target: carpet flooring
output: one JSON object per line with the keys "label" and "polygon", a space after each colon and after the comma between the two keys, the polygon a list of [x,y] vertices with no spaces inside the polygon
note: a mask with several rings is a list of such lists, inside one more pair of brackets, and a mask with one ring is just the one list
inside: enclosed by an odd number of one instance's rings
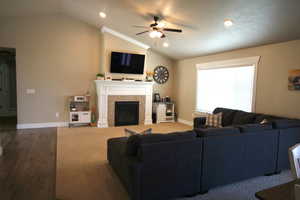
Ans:
{"label": "carpet flooring", "polygon": [[[118,178],[108,164],[106,157],[106,145],[107,139],[114,137],[119,137],[124,136],[124,127],[116,127],[112,128],[59,128],[57,136],[57,165],[56,188],[56,195],[58,199],[67,200],[125,200],[129,199],[128,195]],[[212,189],[206,194],[188,198],[181,198],[178,200],[255,200],[254,194],[258,191],[264,189],[287,182],[291,180],[291,175],[289,171],[285,171],[280,174],[268,177],[259,177],[236,183]],[[190,130],[192,127],[177,123],[164,123],[159,125],[139,126],[135,126],[125,127],[137,131],[141,131],[151,127],[155,133],[166,133],[176,131]]]}
{"label": "carpet flooring", "polygon": [[280,174],[271,176],[263,176],[250,179],[240,182],[223,186],[216,188],[210,190],[207,194],[201,195],[196,196],[191,198],[181,198],[176,200],[257,200],[256,196],[255,198],[255,193],[259,191],[291,181],[292,181],[292,177],[290,171],[288,170],[284,171]]}
{"label": "carpet flooring", "polygon": [[192,127],[177,123],[163,123],[158,125],[136,126],[123,127],[105,128],[59,128],[57,136],[57,165],[56,190],[57,198],[64,200],[126,200],[130,198],[117,177],[108,164],[107,159],[106,143],[109,138],[124,136],[124,128],[128,128],[132,130],[142,131],[148,128],[152,128],[154,133],[165,133],[179,131],[190,130]]}

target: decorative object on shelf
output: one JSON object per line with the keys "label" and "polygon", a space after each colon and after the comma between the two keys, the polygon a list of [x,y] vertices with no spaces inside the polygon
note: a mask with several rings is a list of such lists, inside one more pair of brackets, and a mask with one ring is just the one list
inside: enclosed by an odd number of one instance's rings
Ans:
{"label": "decorative object on shelf", "polygon": [[154,73],[150,71],[149,71],[147,72],[146,73],[146,81],[147,81],[151,82],[152,80],[153,75]]}
{"label": "decorative object on shelf", "polygon": [[100,73],[99,73],[96,75],[97,79],[98,80],[104,80],[104,74]]}
{"label": "decorative object on shelf", "polygon": [[167,82],[169,78],[169,72],[167,68],[163,66],[159,66],[154,69],[154,73],[153,77],[156,83],[157,82],[159,84],[163,84]]}
{"label": "decorative object on shelf", "polygon": [[168,96],[165,97],[165,102],[171,102],[171,98]]}
{"label": "decorative object on shelf", "polygon": [[158,93],[154,93],[154,96],[153,101],[156,102],[160,102],[161,101],[160,94]]}
{"label": "decorative object on shelf", "polygon": [[290,69],[289,74],[288,81],[289,79],[288,89],[292,91],[300,91],[300,69],[296,69],[298,70],[291,70]]}
{"label": "decorative object on shelf", "polygon": [[96,114],[97,110],[95,106],[93,106],[91,110],[91,125],[92,127],[96,127],[97,125],[97,118]]}
{"label": "decorative object on shelf", "polygon": [[112,77],[110,73],[105,73],[105,80],[112,80]]}

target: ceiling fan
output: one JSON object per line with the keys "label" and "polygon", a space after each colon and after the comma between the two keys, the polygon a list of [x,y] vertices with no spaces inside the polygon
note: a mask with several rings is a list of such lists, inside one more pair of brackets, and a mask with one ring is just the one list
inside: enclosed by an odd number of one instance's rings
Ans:
{"label": "ceiling fan", "polygon": [[171,32],[181,33],[183,31],[180,29],[166,28],[164,23],[159,20],[161,19],[157,16],[154,16],[154,23],[150,24],[150,26],[149,27],[145,26],[135,26],[133,27],[142,28],[146,28],[150,29],[142,32],[140,32],[135,35],[140,35],[145,33],[149,33],[149,36],[152,38],[165,38],[166,36],[164,32],[166,31]]}

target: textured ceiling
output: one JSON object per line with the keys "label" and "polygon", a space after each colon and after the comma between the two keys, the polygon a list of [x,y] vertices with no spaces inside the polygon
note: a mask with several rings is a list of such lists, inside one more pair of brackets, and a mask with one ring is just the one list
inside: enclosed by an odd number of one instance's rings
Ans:
{"label": "textured ceiling", "polygon": [[[196,56],[211,54],[236,49],[292,40],[300,38],[300,14],[299,10],[300,6],[300,0],[42,0],[1,0],[0,16],[16,16],[46,14],[57,12],[61,12],[82,20],[99,27],[104,25],[126,35],[134,38],[151,46],[155,50],[175,59],[179,59]],[[149,25],[152,21],[150,14],[157,14],[162,15],[170,27],[183,29],[183,33],[179,34],[175,33],[167,33],[166,41],[171,45],[167,48],[162,47],[162,39],[151,39],[147,34],[138,36],[134,34],[143,30],[143,29],[134,28],[133,25]],[[223,21],[227,18],[234,20],[234,26],[228,29],[223,26]],[[104,11],[107,15],[107,19],[103,19],[98,16],[99,11]]]}

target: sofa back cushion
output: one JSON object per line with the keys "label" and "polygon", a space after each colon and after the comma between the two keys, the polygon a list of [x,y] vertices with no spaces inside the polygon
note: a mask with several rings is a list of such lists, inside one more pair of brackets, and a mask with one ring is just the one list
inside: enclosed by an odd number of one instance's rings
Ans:
{"label": "sofa back cushion", "polygon": [[300,120],[294,119],[277,119],[279,120],[274,120],[273,123],[274,128],[278,129],[282,129],[291,128],[300,127]]}
{"label": "sofa back cushion", "polygon": [[268,130],[272,130],[273,128],[272,129],[272,124],[244,124],[246,125],[241,125],[236,127],[239,128],[241,132],[242,133],[255,132],[259,132]]}
{"label": "sofa back cushion", "polygon": [[225,108],[216,108],[213,112],[213,114],[222,113],[222,126],[225,127],[223,126],[228,126],[232,125],[232,123],[234,116],[237,111],[238,110],[234,110]]}
{"label": "sofa back cushion", "polygon": [[254,122],[256,115],[255,113],[250,113],[242,111],[237,111],[234,116],[232,123],[234,125],[238,125],[254,123]]}
{"label": "sofa back cushion", "polygon": [[270,123],[273,123],[271,122],[278,119],[282,119],[282,118],[270,115],[260,114],[256,114],[254,121],[254,123],[260,123],[264,121],[265,120]]}
{"label": "sofa back cushion", "polygon": [[143,144],[149,144],[167,142],[180,140],[184,140],[195,139],[196,137],[196,133],[193,131],[186,131],[184,132],[177,132],[166,134],[158,134],[138,135],[133,135],[128,138],[127,143],[126,150],[126,154],[129,156],[136,156],[138,152],[139,147]]}
{"label": "sofa back cushion", "polygon": [[232,127],[225,127],[221,128],[205,128],[195,129],[195,133],[196,132],[198,137],[203,137],[216,136],[220,136],[236,134],[240,134],[240,132],[238,128]]}

